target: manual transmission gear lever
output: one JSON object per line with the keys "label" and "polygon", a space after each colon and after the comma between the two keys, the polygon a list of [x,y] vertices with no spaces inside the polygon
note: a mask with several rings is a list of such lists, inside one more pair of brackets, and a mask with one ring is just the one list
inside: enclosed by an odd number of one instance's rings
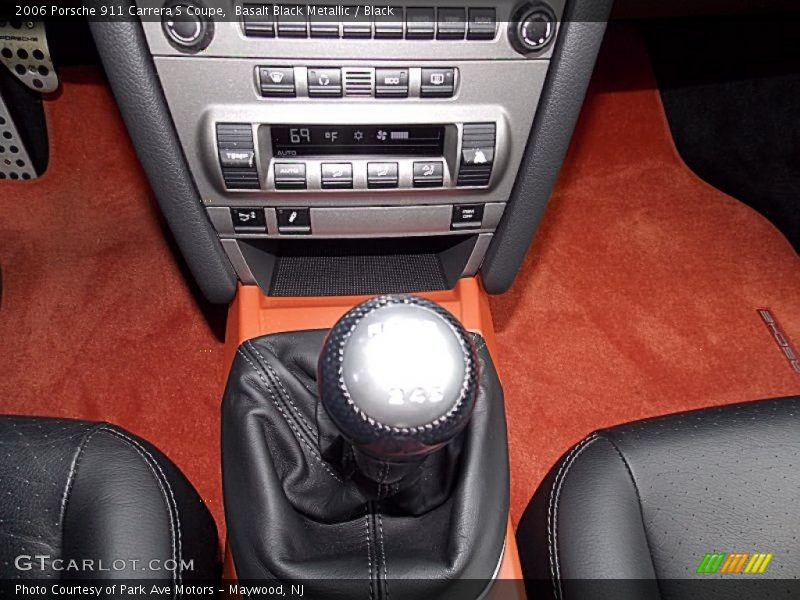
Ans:
{"label": "manual transmission gear lever", "polygon": [[432,302],[409,296],[391,296],[371,299],[350,311],[330,330],[290,331],[247,340],[236,352],[222,406],[223,476],[229,537],[239,579],[305,581],[307,598],[389,597],[396,598],[432,598],[451,600],[479,597],[496,574],[507,536],[509,497],[508,457],[502,389],[485,342],[478,333],[466,332],[451,314]]}
{"label": "manual transmission gear lever", "polygon": [[[415,464],[454,439],[468,423],[476,398],[479,373],[475,349],[469,335],[451,314],[433,302],[412,296],[383,296],[363,302],[344,315],[329,333],[319,359],[318,376],[320,397],[325,410],[344,438],[353,447],[359,468],[370,479],[387,481],[388,465]],[[399,472],[388,479],[397,479]]]}

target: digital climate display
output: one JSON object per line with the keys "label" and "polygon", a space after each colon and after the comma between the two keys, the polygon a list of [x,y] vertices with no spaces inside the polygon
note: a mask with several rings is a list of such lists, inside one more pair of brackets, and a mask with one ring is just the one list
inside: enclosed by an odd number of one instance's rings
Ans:
{"label": "digital climate display", "polygon": [[271,126],[272,148],[274,157],[347,155],[443,156],[444,126],[322,126],[287,125],[289,126]]}

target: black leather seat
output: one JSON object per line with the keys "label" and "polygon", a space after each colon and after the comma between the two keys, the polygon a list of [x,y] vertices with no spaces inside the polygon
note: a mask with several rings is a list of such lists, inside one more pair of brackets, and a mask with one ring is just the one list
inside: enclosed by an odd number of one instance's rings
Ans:
{"label": "black leather seat", "polygon": [[6,416],[0,417],[0,576],[2,580],[146,579],[176,585],[202,581],[214,584],[219,571],[217,531],[213,519],[192,486],[173,463],[151,445],[120,428],[104,423],[57,419]]}
{"label": "black leather seat", "polygon": [[688,412],[596,431],[572,448],[556,465],[539,488],[520,522],[517,535],[523,569],[531,593],[536,597],[577,598],[800,598],[800,398],[792,397]]}

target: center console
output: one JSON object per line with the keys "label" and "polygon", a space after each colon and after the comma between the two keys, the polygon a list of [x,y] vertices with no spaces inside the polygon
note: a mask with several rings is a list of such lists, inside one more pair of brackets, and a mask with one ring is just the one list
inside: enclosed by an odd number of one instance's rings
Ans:
{"label": "center console", "polygon": [[546,205],[578,114],[610,9],[611,0],[505,0],[468,5],[466,0],[443,0],[434,6],[265,3],[239,0],[138,0],[130,5],[142,19],[97,21],[90,24],[127,128],[174,237],[203,293],[213,302],[230,303],[225,343],[232,365],[223,405],[223,473],[229,540],[227,579],[308,580],[311,597],[393,596],[459,598],[522,597],[496,582],[522,578],[508,515],[508,465],[502,392],[492,359],[494,339],[486,291],[497,294],[510,287]]}

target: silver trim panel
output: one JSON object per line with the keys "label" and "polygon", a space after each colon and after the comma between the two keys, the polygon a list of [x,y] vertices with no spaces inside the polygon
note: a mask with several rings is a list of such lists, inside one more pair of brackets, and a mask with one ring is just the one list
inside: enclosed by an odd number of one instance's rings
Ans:
{"label": "silver trim panel", "polygon": [[[310,210],[313,237],[328,238],[357,238],[444,235],[467,235],[493,232],[502,216],[504,203],[489,203],[484,206],[484,215],[480,228],[451,229],[453,205],[426,206],[314,208]],[[279,233],[275,208],[265,208],[267,231],[263,233],[235,233],[229,207],[208,207],[206,212],[222,238],[282,238],[299,236]]]}
{"label": "silver trim panel", "polygon": [[480,268],[494,234],[486,233],[479,235],[475,245],[466,264],[462,273],[461,277],[470,277],[475,276]]}
{"label": "silver trim panel", "polygon": [[253,285],[257,283],[255,278],[246,261],[242,253],[238,243],[235,239],[223,239],[221,242],[222,246],[232,265],[238,277],[243,284],[248,285]]}

